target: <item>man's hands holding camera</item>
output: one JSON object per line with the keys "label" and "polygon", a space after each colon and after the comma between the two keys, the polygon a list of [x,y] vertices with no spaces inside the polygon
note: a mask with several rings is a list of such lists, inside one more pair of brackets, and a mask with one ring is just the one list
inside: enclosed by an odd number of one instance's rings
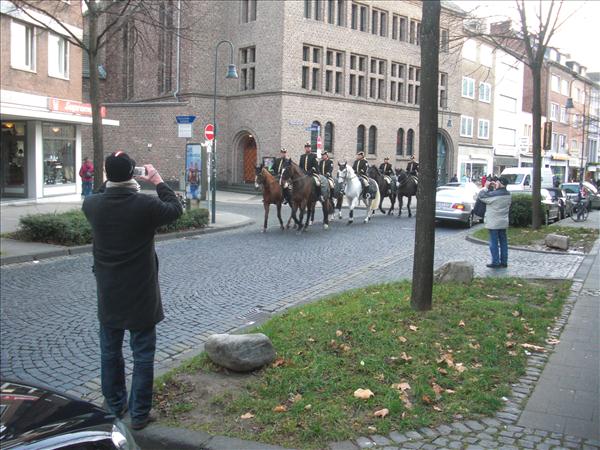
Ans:
{"label": "man's hands holding camera", "polygon": [[152,164],[145,164],[144,167],[146,170],[146,174],[138,177],[137,178],[151,183],[155,185],[157,185],[163,182],[162,178],[158,172],[154,167]]}

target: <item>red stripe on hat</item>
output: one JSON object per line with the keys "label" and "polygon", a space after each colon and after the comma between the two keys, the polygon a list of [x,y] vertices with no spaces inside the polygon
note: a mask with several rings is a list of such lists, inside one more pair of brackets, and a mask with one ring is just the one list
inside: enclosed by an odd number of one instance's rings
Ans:
{"label": "red stripe on hat", "polygon": [[125,153],[122,151],[117,151],[114,156],[117,157],[121,154]]}

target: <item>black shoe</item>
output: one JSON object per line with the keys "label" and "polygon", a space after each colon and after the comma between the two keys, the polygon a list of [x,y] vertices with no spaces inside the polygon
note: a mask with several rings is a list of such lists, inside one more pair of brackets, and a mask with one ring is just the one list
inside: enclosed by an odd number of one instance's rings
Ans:
{"label": "black shoe", "polygon": [[486,267],[491,268],[499,268],[502,266],[498,264],[487,264]]}
{"label": "black shoe", "polygon": [[131,424],[131,428],[134,430],[138,431],[143,429],[148,425],[151,423],[156,421],[156,418],[151,414],[149,414],[146,418],[139,420],[134,421],[132,420]]}
{"label": "black shoe", "polygon": [[500,267],[502,268],[506,268],[509,266],[506,264],[500,264],[499,268]]}

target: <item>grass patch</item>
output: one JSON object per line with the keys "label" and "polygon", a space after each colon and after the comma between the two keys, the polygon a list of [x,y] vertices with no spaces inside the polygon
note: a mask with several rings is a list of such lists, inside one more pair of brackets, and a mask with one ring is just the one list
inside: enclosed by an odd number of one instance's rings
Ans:
{"label": "grass patch", "polygon": [[[502,397],[510,393],[509,385],[525,372],[526,355],[521,343],[543,345],[547,327],[553,322],[569,292],[570,282],[529,282],[518,279],[477,279],[470,285],[434,285],[433,311],[425,313],[414,312],[409,306],[410,282],[387,284],[352,291],[294,309],[255,329],[271,337],[279,358],[273,365],[245,378],[235,386],[227,382],[211,396],[205,395],[209,376],[227,380],[232,374],[221,372],[202,353],[157,381],[156,407],[162,420],[175,425],[296,448],[322,448],[325,443],[353,438],[367,434],[385,434],[393,430],[403,431],[493,413],[503,406]],[[185,400],[195,407],[184,414],[175,413],[171,405],[181,402],[181,390],[185,391]],[[356,399],[352,394],[359,388],[371,390],[375,395],[367,400]],[[374,417],[374,412],[386,408],[390,412],[385,418]],[[247,412],[254,417],[241,419]]]}
{"label": "grass patch", "polygon": [[[598,229],[554,226],[542,226],[538,231],[527,227],[509,227],[507,230],[507,236],[509,245],[536,246],[540,246],[545,248],[544,241],[546,235],[551,233],[569,236],[570,248],[580,250],[585,252],[589,252],[598,236]],[[480,228],[473,233],[473,237],[483,240],[488,241],[489,235],[487,228]]]}

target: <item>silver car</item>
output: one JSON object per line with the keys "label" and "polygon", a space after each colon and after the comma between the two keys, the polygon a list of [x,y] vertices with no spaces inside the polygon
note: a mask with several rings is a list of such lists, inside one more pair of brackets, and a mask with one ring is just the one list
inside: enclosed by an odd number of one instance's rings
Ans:
{"label": "silver car", "polygon": [[436,220],[458,221],[464,223],[467,227],[471,227],[474,223],[476,219],[473,214],[473,208],[477,198],[480,188],[475,184],[471,182],[452,182],[445,185],[438,187],[436,193],[436,205],[435,216]]}

